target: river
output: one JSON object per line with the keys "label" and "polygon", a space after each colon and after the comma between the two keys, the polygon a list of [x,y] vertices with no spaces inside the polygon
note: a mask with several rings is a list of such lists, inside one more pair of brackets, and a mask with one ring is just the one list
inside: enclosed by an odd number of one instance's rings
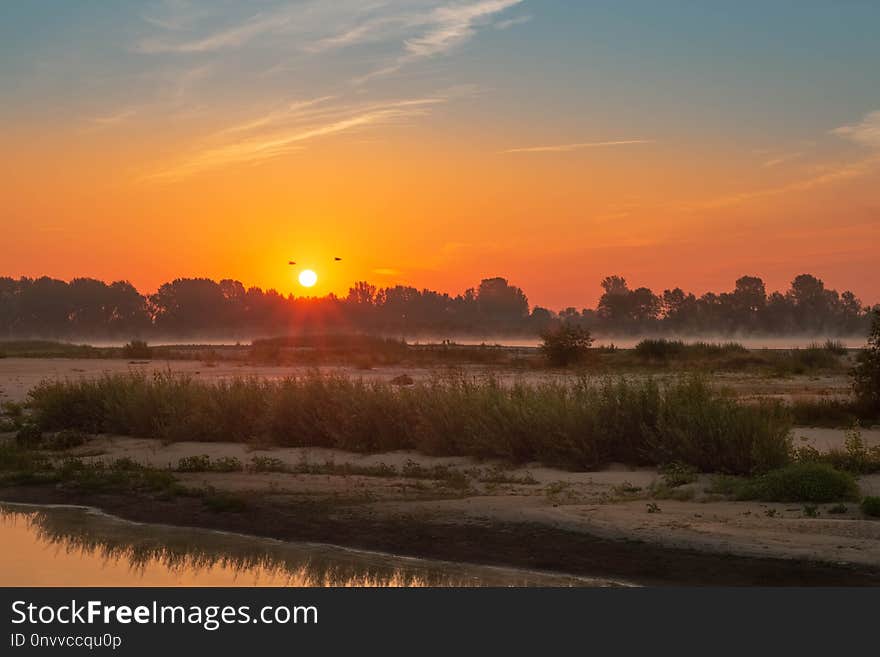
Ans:
{"label": "river", "polygon": [[210,530],[128,522],[91,508],[67,506],[40,506],[0,503],[0,586],[430,586],[615,586],[614,581],[504,568],[421,559],[349,549],[322,544],[287,542]]}

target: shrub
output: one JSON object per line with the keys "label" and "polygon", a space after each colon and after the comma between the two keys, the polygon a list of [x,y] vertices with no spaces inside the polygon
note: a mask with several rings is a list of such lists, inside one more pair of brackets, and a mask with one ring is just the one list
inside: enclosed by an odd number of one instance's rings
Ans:
{"label": "shrub", "polygon": [[593,341],[590,333],[587,329],[575,324],[566,322],[544,332],[541,337],[542,341],[541,350],[550,366],[563,367],[583,361],[588,353]]}
{"label": "shrub", "polygon": [[852,373],[853,389],[859,404],[869,413],[875,415],[880,414],[880,310],[874,310],[871,329],[869,334],[867,348],[860,353],[857,364]]}
{"label": "shrub", "polygon": [[671,488],[674,488],[693,483],[697,480],[697,471],[691,466],[679,462],[675,462],[664,466],[660,470],[662,476],[663,484]]}
{"label": "shrub", "polygon": [[145,359],[147,360],[152,358],[152,350],[144,340],[133,340],[122,347],[122,354],[124,358],[137,359]]}
{"label": "shrub", "polygon": [[828,464],[818,463],[796,463],[738,483],[733,490],[738,499],[753,499],[768,502],[789,502],[822,503],[858,499],[858,489],[853,475],[838,470]]}
{"label": "shrub", "polygon": [[880,496],[866,496],[862,501],[860,508],[865,515],[872,517],[880,517]]}

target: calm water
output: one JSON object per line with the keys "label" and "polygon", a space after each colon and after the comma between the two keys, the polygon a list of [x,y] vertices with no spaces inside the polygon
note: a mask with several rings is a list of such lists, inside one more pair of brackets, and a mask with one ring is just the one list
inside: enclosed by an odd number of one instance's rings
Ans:
{"label": "calm water", "polygon": [[276,541],[214,531],[132,523],[89,509],[78,507],[48,507],[0,503],[0,586],[474,586],[609,586],[615,583],[602,580],[394,556],[322,545]]}

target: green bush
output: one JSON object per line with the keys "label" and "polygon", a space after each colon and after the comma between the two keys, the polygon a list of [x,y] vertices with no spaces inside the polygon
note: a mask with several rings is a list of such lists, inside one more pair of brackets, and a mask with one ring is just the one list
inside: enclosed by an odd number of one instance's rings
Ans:
{"label": "green bush", "polygon": [[675,488],[695,482],[697,479],[697,471],[691,466],[676,462],[665,465],[660,469],[663,484],[671,488]]}
{"label": "green bush", "polygon": [[771,471],[757,477],[740,482],[732,488],[737,499],[753,499],[768,502],[790,502],[823,503],[857,499],[859,490],[854,477],[849,473],[840,471],[827,464],[819,463],[796,463]]}
{"label": "green bush", "polygon": [[862,500],[861,509],[864,514],[871,517],[880,517],[880,496],[867,496]]}
{"label": "green bush", "polygon": [[541,336],[542,340],[541,351],[549,364],[556,367],[563,367],[584,361],[593,342],[590,331],[578,325],[565,322],[544,332]]}

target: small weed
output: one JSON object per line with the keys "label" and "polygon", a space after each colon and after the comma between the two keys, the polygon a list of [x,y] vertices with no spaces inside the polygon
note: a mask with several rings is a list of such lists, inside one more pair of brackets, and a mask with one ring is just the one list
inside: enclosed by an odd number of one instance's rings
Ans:
{"label": "small weed", "polygon": [[624,481],[619,485],[614,487],[613,490],[616,494],[621,495],[634,495],[639,493],[643,490],[642,487],[636,486],[628,481]]}
{"label": "small weed", "polygon": [[663,483],[670,488],[675,488],[695,482],[697,479],[697,470],[691,466],[678,462],[673,462],[663,466],[660,470],[662,477]]}
{"label": "small weed", "polygon": [[819,510],[817,505],[813,504],[805,504],[803,508],[803,513],[804,517],[813,518],[819,517]]}
{"label": "small weed", "polygon": [[255,472],[284,472],[289,469],[283,460],[273,457],[254,456],[251,461],[250,465],[250,469]]}
{"label": "small weed", "polygon": [[661,508],[656,503],[652,502],[651,502],[646,505],[648,514],[649,513],[658,513],[662,512]]}
{"label": "small weed", "polygon": [[866,496],[862,501],[860,508],[865,515],[872,517],[880,517],[880,496]]}
{"label": "small weed", "polygon": [[848,512],[848,507],[844,504],[838,504],[834,505],[827,509],[828,514],[844,514]]}
{"label": "small weed", "polygon": [[212,471],[219,472],[239,472],[244,469],[240,460],[235,457],[221,457],[212,461],[210,468]]}
{"label": "small weed", "polygon": [[182,472],[206,472],[211,470],[211,461],[209,455],[195,455],[182,458],[178,461],[177,471]]}

